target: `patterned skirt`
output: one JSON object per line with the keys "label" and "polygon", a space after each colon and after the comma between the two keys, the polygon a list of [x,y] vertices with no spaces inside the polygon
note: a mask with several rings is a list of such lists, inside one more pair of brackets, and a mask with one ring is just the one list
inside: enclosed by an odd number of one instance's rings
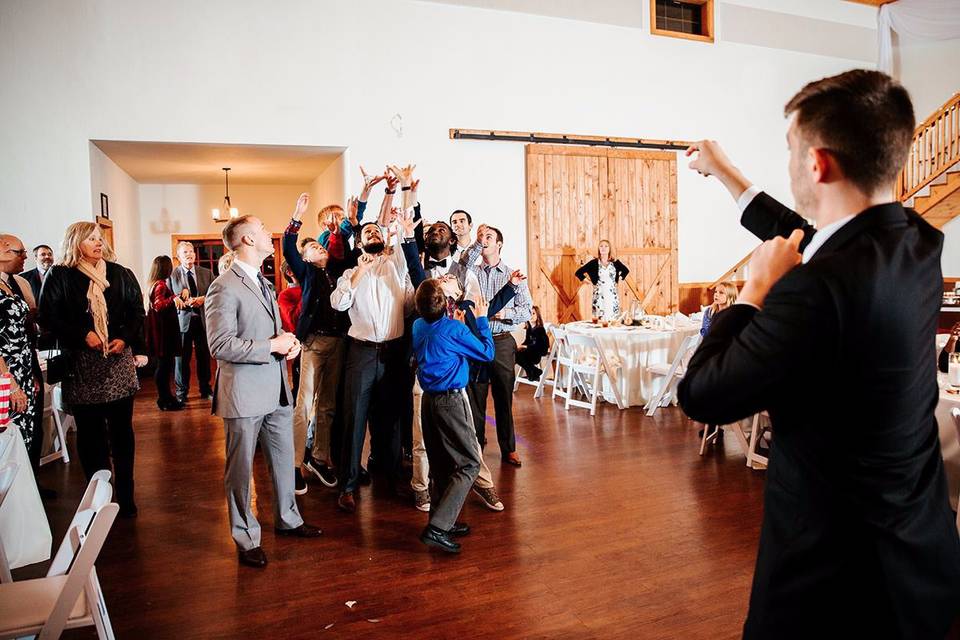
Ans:
{"label": "patterned skirt", "polygon": [[136,393],[139,389],[134,357],[131,349],[128,345],[121,354],[105,356],[101,352],[89,349],[69,351],[71,376],[64,380],[62,384],[64,402],[70,405],[104,404],[128,397]]}

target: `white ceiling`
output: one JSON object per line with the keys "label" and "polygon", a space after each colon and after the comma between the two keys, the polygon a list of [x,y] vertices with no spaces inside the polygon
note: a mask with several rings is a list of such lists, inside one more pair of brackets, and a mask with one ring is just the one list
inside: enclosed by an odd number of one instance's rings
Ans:
{"label": "white ceiling", "polygon": [[230,167],[230,184],[308,185],[329,167],[334,160],[343,153],[344,148],[334,147],[184,143],[92,140],[95,145],[138,183],[149,184],[222,184],[224,179],[223,167]]}

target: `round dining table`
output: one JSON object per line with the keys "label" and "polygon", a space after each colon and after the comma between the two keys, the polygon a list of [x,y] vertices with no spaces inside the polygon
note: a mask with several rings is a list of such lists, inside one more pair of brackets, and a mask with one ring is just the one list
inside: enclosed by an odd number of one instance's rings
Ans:
{"label": "round dining table", "polygon": [[[643,406],[660,388],[664,381],[661,377],[654,376],[646,369],[651,365],[672,362],[686,337],[699,333],[700,325],[694,322],[679,322],[676,328],[657,329],[638,326],[610,326],[606,327],[586,321],[576,321],[563,326],[570,333],[594,337],[609,362],[620,364],[619,381],[622,398],[626,406]],[[605,382],[603,393],[605,401],[616,403],[612,388]]]}

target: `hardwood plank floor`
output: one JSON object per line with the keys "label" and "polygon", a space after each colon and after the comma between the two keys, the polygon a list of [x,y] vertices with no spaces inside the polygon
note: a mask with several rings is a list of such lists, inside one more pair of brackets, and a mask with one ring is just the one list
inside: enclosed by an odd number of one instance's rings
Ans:
{"label": "hardwood plank floor", "polygon": [[[533,400],[530,386],[517,391],[515,410],[522,469],[500,465],[495,443],[485,452],[507,510],[499,514],[486,510],[472,495],[461,517],[474,528],[458,558],[427,551],[416,539],[427,517],[376,485],[363,488],[355,517],[336,511],[335,492],[315,482],[299,501],[306,520],[325,529],[321,540],[277,539],[272,530],[272,493],[266,466],[258,454],[254,482],[269,567],[262,571],[239,566],[228,530],[223,483],[223,432],[220,420],[209,415],[209,403],[192,399],[186,412],[158,413],[149,383],[136,403],[138,519],[116,522],[97,566],[117,638],[403,638],[739,638],[746,611],[761,519],[764,473],[748,470],[734,439],[700,459],[695,426],[673,407],[647,419],[639,408],[622,411],[605,404],[592,419],[584,409],[567,411],[549,399]],[[85,486],[79,462],[47,464],[40,472],[41,482],[61,493],[47,508],[57,545]],[[13,572],[17,579],[42,575],[46,563]],[[66,633],[67,638],[96,637],[89,631]]]}

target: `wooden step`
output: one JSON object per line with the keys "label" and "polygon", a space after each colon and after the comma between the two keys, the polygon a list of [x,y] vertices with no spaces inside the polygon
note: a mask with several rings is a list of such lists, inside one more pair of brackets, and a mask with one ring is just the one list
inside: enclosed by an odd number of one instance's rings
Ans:
{"label": "wooden step", "polygon": [[915,199],[914,209],[935,226],[940,229],[948,222],[960,214],[960,174],[952,173],[945,184],[937,185],[931,188],[929,195]]}

